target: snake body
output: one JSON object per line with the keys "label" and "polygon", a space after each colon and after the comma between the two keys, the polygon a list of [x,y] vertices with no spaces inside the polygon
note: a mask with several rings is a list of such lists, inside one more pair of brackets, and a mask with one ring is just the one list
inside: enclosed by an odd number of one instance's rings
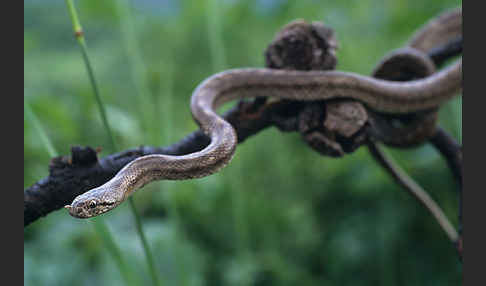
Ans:
{"label": "snake body", "polygon": [[129,163],[110,180],[102,185],[76,197],[70,206],[66,206],[72,216],[80,218],[89,218],[106,212],[116,207],[135,191],[153,180],[179,180],[203,177],[215,173],[229,162],[234,154],[237,143],[237,137],[234,128],[215,111],[220,105],[231,100],[258,96],[301,101],[324,100],[342,98],[350,98],[360,101],[372,110],[385,113],[411,113],[437,107],[458,93],[462,87],[462,59],[459,59],[448,67],[426,78],[407,82],[395,82],[376,79],[348,72],[330,71],[294,71],[259,68],[248,68],[228,70],[214,75],[203,81],[194,91],[191,100],[191,111],[195,120],[206,135],[210,137],[211,142],[204,150],[181,156],[174,156],[158,154],[143,156]]}
{"label": "snake body", "polygon": [[[378,64],[373,73],[373,77],[389,80],[404,81],[414,78],[423,78],[429,76],[437,70],[432,60],[431,56],[438,51],[438,48],[462,41],[462,8],[457,8],[446,12],[429,21],[412,36],[406,47],[393,51],[384,57]],[[385,116],[370,110],[370,121],[374,127],[369,130],[375,139],[389,146],[404,147],[408,147],[415,146],[424,142],[434,135],[436,130],[436,124],[438,117],[438,107],[431,110],[418,113],[414,113],[412,117],[407,116],[406,123],[402,121],[397,121],[395,117]]]}

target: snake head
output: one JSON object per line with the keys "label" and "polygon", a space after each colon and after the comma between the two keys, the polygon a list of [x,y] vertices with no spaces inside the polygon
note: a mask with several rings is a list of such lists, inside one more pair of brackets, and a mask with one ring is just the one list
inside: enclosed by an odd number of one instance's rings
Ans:
{"label": "snake head", "polygon": [[90,218],[105,213],[119,205],[119,202],[113,199],[104,197],[96,196],[93,194],[96,189],[95,189],[77,197],[73,200],[72,204],[64,207],[69,210],[69,214],[74,217],[79,218]]}

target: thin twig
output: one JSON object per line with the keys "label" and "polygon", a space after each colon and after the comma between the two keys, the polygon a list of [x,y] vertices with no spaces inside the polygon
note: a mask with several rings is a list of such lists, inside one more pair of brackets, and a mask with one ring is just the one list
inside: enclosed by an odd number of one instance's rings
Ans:
{"label": "thin twig", "polygon": [[[438,126],[436,133],[430,140],[433,145],[443,156],[446,160],[448,165],[457,181],[458,203],[458,231],[460,236],[459,240],[463,239],[462,238],[463,222],[462,224],[463,216],[462,200],[463,192],[462,188],[463,186],[463,177],[462,160],[463,156],[462,151],[462,146],[457,143],[456,140],[443,129]],[[462,253],[462,241],[458,241],[457,247],[461,255]]]}
{"label": "thin twig", "polygon": [[462,188],[462,181],[463,177],[462,166],[462,146],[457,143],[455,139],[442,128],[437,126],[437,130],[435,134],[430,140],[434,147],[439,150],[446,160],[450,168],[458,183],[460,188]]}
{"label": "thin twig", "polygon": [[387,156],[374,142],[369,141],[368,146],[370,152],[373,156],[388,173],[395,179],[398,184],[402,186],[415,198],[429,211],[436,220],[446,234],[453,243],[456,244],[458,239],[458,233],[447,218],[438,204],[431,198],[427,192],[410,177],[394,162],[392,158]]}

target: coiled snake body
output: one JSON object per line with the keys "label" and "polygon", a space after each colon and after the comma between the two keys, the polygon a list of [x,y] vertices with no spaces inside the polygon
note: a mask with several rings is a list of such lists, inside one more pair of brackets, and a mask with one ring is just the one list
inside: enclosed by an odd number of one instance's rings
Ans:
{"label": "coiled snake body", "polygon": [[[302,101],[321,100],[340,98],[351,98],[361,102],[371,109],[386,113],[410,113],[436,107],[458,93],[462,87],[462,59],[459,59],[448,67],[424,79],[406,82],[395,82],[376,79],[348,72],[328,71],[294,71],[259,68],[249,68],[229,70],[213,75],[200,84],[193,93],[191,101],[191,110],[194,118],[206,135],[210,137],[211,143],[201,151],[181,156],[174,156],[157,154],[144,156],[132,161],[123,168],[110,180],[102,185],[76,197],[70,206],[66,206],[72,216],[80,218],[89,218],[106,212],[116,207],[135,191],[151,181],[158,180],[179,180],[203,177],[216,172],[231,160],[237,144],[237,137],[233,127],[214,111],[221,105],[231,100],[259,96]],[[454,31],[456,33],[458,25],[462,26],[462,13],[459,9],[448,13],[447,21],[436,23],[431,22],[422,29],[424,33],[417,33],[415,37],[417,45],[426,42],[424,34],[437,34],[438,30],[445,31],[434,42],[440,42]]]}

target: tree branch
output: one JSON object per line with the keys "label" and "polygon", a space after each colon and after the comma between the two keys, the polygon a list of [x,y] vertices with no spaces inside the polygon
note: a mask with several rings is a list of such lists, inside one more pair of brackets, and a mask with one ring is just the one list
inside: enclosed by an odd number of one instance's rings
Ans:
{"label": "tree branch", "polygon": [[[183,155],[201,150],[209,144],[209,138],[200,131],[195,131],[176,143],[162,148],[147,146],[142,146],[106,156],[100,160],[92,147],[72,147],[70,156],[57,157],[52,159],[49,165],[49,176],[40,180],[24,191],[24,227],[39,218],[72,202],[74,198],[88,190],[104,183],[114,176],[119,170],[129,162],[141,156],[152,154]],[[302,21],[295,21],[286,26],[276,36],[265,52],[266,66],[275,68],[300,69],[307,66],[311,69],[333,69],[336,64],[335,54],[336,44],[333,31],[319,23],[306,24]],[[310,114],[303,111],[314,110],[308,105],[322,106],[321,102],[303,104],[299,102],[281,101],[271,103],[258,98],[254,101],[242,101],[235,107],[226,113],[223,117],[235,128],[238,138],[238,143],[242,143],[248,138],[269,127],[276,126],[282,131],[299,131],[298,120],[306,117],[301,114]],[[348,139],[338,138],[344,140],[350,152],[355,150],[368,135],[362,130],[356,131],[357,135]],[[446,150],[448,142],[444,140],[443,145]],[[439,54],[447,54],[445,51]]]}
{"label": "tree branch", "polygon": [[[458,252],[460,259],[462,259],[462,156],[462,147],[443,129],[435,125],[436,111],[432,110],[421,118],[417,118],[417,122],[421,125],[416,125],[409,128],[402,128],[396,129],[384,122],[384,127],[389,129],[387,133],[391,138],[404,136],[398,133],[404,132],[407,135],[411,135],[418,130],[425,134],[417,137],[423,139],[432,134],[430,141],[446,159],[451,170],[458,183],[459,203],[459,234],[458,234],[437,203],[411,178],[397,165],[383,153],[374,141],[370,140],[367,143],[369,151],[378,163],[402,186],[426,208],[434,217],[449,238],[454,244]],[[444,45],[431,50],[428,54],[438,68],[447,60],[462,53],[462,36]],[[408,147],[394,144],[391,140],[391,146],[400,147]],[[420,130],[422,125],[426,126],[427,130]],[[379,120],[381,116],[375,116],[374,119]],[[388,74],[385,74],[380,77],[387,78]],[[416,142],[411,141],[407,143],[415,144]],[[426,124],[426,120],[433,120]],[[368,132],[373,133],[374,129]]]}
{"label": "tree branch", "polygon": [[462,151],[462,146],[457,143],[452,136],[443,129],[437,126],[437,131],[430,141],[433,145],[443,156],[446,160],[455,178],[456,178],[458,194],[458,209],[459,207],[458,216],[458,226],[459,238],[456,244],[456,248],[457,248],[461,258],[462,258],[463,243],[462,238],[463,225],[462,221],[463,217],[463,211],[462,202],[463,192],[462,188],[463,184],[463,165],[462,160],[463,156]]}
{"label": "tree branch", "polygon": [[[198,151],[205,147],[209,144],[209,139],[202,131],[198,130],[188,135],[178,142],[169,146],[160,148],[148,146],[142,146],[109,155],[98,160],[95,149],[88,147],[72,147],[70,156],[53,157],[49,165],[49,176],[42,179],[24,191],[24,227],[37,219],[72,202],[75,197],[94,187],[101,185],[112,177],[124,166],[131,161],[141,156],[152,154],[182,155]],[[238,143],[242,143],[249,137],[279,122],[280,117],[274,117],[275,114],[293,112],[292,104],[288,102],[278,102],[261,106],[255,110],[251,102],[240,102],[237,106],[226,113],[223,117],[233,125],[237,133]]]}
{"label": "tree branch", "polygon": [[[190,134],[175,144],[161,148],[144,146],[109,155],[98,160],[96,153],[92,148],[73,147],[71,151],[71,157],[57,157],[52,159],[49,168],[49,176],[39,181],[24,191],[24,227],[39,218],[70,203],[78,195],[107,181],[129,162],[141,156],[152,154],[183,155],[201,150],[209,144],[210,140],[202,131],[198,130]],[[303,64],[318,67],[322,69],[333,69],[336,64],[335,53],[336,46],[333,30],[317,22],[310,24],[300,21],[294,21],[284,27],[269,45],[265,53],[267,67],[282,68],[295,68]],[[235,129],[238,139],[238,143],[242,143],[249,137],[270,126],[276,126],[283,131],[295,131],[289,127],[288,119],[296,117],[301,107],[301,103],[284,100],[270,103],[257,99],[251,102],[240,101],[238,105],[229,111],[223,116]]]}
{"label": "tree branch", "polygon": [[446,234],[455,245],[459,236],[452,224],[451,224],[440,207],[428,194],[425,190],[424,190],[410,177],[389,157],[373,142],[369,142],[368,147],[370,152],[373,156],[386,170],[394,178],[398,184],[402,186],[428,210],[436,220]]}
{"label": "tree branch", "polygon": [[462,146],[457,143],[453,137],[449,134],[442,127],[437,127],[435,134],[430,140],[434,147],[443,155],[447,162],[452,172],[458,183],[460,188],[462,189],[462,181],[463,177],[462,166]]}

